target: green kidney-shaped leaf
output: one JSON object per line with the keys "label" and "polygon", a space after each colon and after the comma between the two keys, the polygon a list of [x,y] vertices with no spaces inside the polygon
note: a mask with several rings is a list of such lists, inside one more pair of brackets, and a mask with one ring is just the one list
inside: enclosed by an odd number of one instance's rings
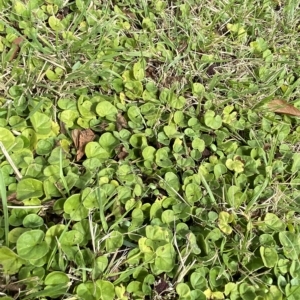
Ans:
{"label": "green kidney-shaped leaf", "polygon": [[3,273],[9,275],[11,275],[17,273],[22,265],[22,264],[26,262],[22,259],[15,253],[10,249],[6,247],[1,247],[0,250],[0,261],[3,268]]}
{"label": "green kidney-shaped leaf", "polygon": [[260,246],[260,251],[261,257],[265,266],[265,267],[269,268],[273,268],[277,263],[278,259],[278,255],[276,250],[273,248]]}
{"label": "green kidney-shaped leaf", "polygon": [[100,256],[95,259],[93,266],[93,275],[95,278],[99,277],[100,274],[104,272],[108,264],[108,258],[105,256]]}
{"label": "green kidney-shaped leaf", "polygon": [[176,136],[178,136],[178,132],[176,126],[172,124],[173,125],[170,125],[164,126],[163,131],[164,129],[164,132],[168,138],[178,137]]}
{"label": "green kidney-shaped leaf", "polygon": [[107,239],[105,240],[106,250],[108,253],[116,251],[119,248],[123,245],[123,234],[117,231],[112,231]]}
{"label": "green kidney-shaped leaf", "polygon": [[52,226],[51,226],[47,231],[45,235],[45,240],[48,246],[52,249],[56,246],[57,242],[57,238],[58,240],[65,229],[66,227],[66,225],[61,224],[57,224]]}
{"label": "green kidney-shaped leaf", "polygon": [[250,47],[253,51],[258,52],[259,52],[259,53],[264,51],[267,50],[268,46],[267,42],[263,39],[263,38],[259,37],[255,40],[257,41],[250,42]]}
{"label": "green kidney-shaped leaf", "polygon": [[132,134],[129,141],[131,145],[135,148],[145,148],[143,147],[147,146],[147,138],[143,135],[145,134],[136,133],[138,134]]}
{"label": "green kidney-shaped leaf", "polygon": [[193,288],[196,289],[205,290],[207,286],[207,281],[201,272],[193,272],[190,277],[190,281]]}
{"label": "green kidney-shaped leaf", "polygon": [[81,243],[82,242],[84,237],[83,236],[79,231],[75,230],[71,230],[69,231],[68,231],[63,234],[62,235],[60,241],[61,244],[69,246],[73,245],[77,245]]}
{"label": "green kidney-shaped leaf", "polygon": [[47,244],[44,240],[45,235],[43,231],[41,230],[32,230],[30,231],[24,232],[19,238],[17,241],[17,252],[20,257],[28,260],[31,259],[39,259],[45,256],[48,252],[49,248]]}
{"label": "green kidney-shaped leaf", "polygon": [[193,149],[196,149],[200,151],[201,152],[203,152],[205,148],[205,144],[204,140],[201,139],[196,137],[192,142],[192,145]]}
{"label": "green kidney-shaped leaf", "polygon": [[163,212],[161,216],[161,219],[163,223],[168,224],[171,226],[173,226],[171,225],[175,223],[173,222],[177,219],[175,215],[173,210],[167,210],[163,211]]}
{"label": "green kidney-shaped leaf", "polygon": [[227,281],[225,275],[221,274],[222,271],[221,267],[217,266],[213,267],[209,270],[209,282],[211,287],[216,287],[225,285],[225,284]]}
{"label": "green kidney-shaped leaf", "polygon": [[71,100],[71,99],[66,98],[62,98],[60,99],[59,99],[57,103],[58,107],[62,109],[63,110],[71,110],[76,111],[77,109],[76,102]]}
{"label": "green kidney-shaped leaf", "polygon": [[[87,129],[90,127],[90,123],[91,119],[90,121],[91,118],[82,118],[80,116],[77,120],[77,124],[81,127]],[[95,118],[94,120],[96,120]]]}
{"label": "green kidney-shaped leaf", "polygon": [[90,223],[90,221],[86,219],[85,219],[78,222],[75,224],[74,225],[72,229],[76,231],[81,233],[82,237],[82,242],[81,240],[80,245],[86,245],[91,238],[91,234],[90,230],[91,226],[96,226],[96,224],[92,223]]}
{"label": "green kidney-shaped leaf", "polygon": [[185,237],[186,237],[187,244],[189,245],[192,251],[192,253],[196,254],[197,255],[201,253],[201,249],[198,246],[196,237],[193,233],[189,232]]}
{"label": "green kidney-shaped leaf", "polygon": [[97,197],[97,190],[93,190],[89,187],[87,188],[85,188],[82,192],[82,197],[83,205],[88,209],[100,208],[99,207],[99,201]]}
{"label": "green kidney-shaped leaf", "polygon": [[182,109],[186,103],[186,99],[182,96],[178,96],[178,98],[175,94],[171,94],[173,95],[169,98],[169,103],[172,108],[178,109]]}
{"label": "green kidney-shaped leaf", "polygon": [[244,166],[243,162],[242,162],[238,160],[227,159],[225,164],[228,169],[237,173],[242,173],[244,170]]}
{"label": "green kidney-shaped leaf", "polygon": [[81,97],[78,101],[78,109],[81,115],[86,118],[89,119],[93,118],[94,116],[93,110],[92,107],[93,103],[90,101],[81,101]]}
{"label": "green kidney-shaped leaf", "polygon": [[34,160],[33,159],[33,154],[31,150],[27,149],[23,149],[21,150],[15,151],[15,152],[11,154],[11,158],[15,164],[16,165],[20,168],[25,168],[33,164]]}
{"label": "green kidney-shaped leaf", "polygon": [[18,228],[14,228],[10,230],[8,236],[9,242],[15,244],[17,241],[20,235],[25,232],[31,230],[30,228],[26,228],[16,227]]}
{"label": "green kidney-shaped leaf", "polygon": [[133,68],[133,72],[134,78],[138,81],[142,81],[144,79],[145,75],[145,65],[143,61],[138,61],[138,62],[134,64]]}
{"label": "green kidney-shaped leaf", "polygon": [[291,171],[294,173],[299,171],[300,167],[300,153],[294,153],[292,159],[293,162]]}
{"label": "green kidney-shaped leaf", "polygon": [[229,224],[227,224],[231,222],[231,218],[229,213],[223,211],[219,213],[219,216],[218,225],[221,230],[222,231],[226,234],[231,234],[233,229],[232,228]]}
{"label": "green kidney-shaped leaf", "polygon": [[176,253],[172,245],[170,243],[163,246],[158,247],[156,251],[155,263],[155,267],[159,270],[160,273],[165,272],[170,272],[175,266],[175,259]]}
{"label": "green kidney-shaped leaf", "polygon": [[[207,300],[206,296],[205,295],[202,291],[202,290],[197,289],[190,291],[191,299],[203,300]],[[223,299],[221,298],[225,295],[223,295],[223,292],[214,292],[212,296],[216,299]]]}
{"label": "green kidney-shaped leaf", "polygon": [[[13,146],[14,142],[15,142],[15,138],[13,134],[7,129],[3,127],[0,127],[0,140],[4,146],[6,150],[9,150],[10,147]],[[0,148],[0,153],[2,153],[1,149]]]}
{"label": "green kidney-shaped leaf", "polygon": [[42,139],[44,140],[39,140],[36,147],[36,153],[39,155],[46,155],[50,153],[54,146],[54,139]]}
{"label": "green kidney-shaped leaf", "polygon": [[142,283],[138,281],[133,280],[128,284],[126,289],[129,294],[138,295],[142,296],[143,295],[145,294],[145,288],[143,291],[142,287]]}
{"label": "green kidney-shaped leaf", "polygon": [[180,186],[180,182],[178,176],[172,172],[167,172],[165,175],[165,180],[161,180],[159,183],[162,188],[166,190],[169,196],[175,196],[179,190],[181,185]]}
{"label": "green kidney-shaped leaf", "polygon": [[222,176],[222,175],[227,173],[227,169],[226,166],[220,163],[219,163],[215,165],[214,168],[214,174],[217,180],[218,179]]}
{"label": "green kidney-shaped leaf", "polygon": [[43,225],[44,223],[44,219],[36,214],[30,214],[26,216],[25,217],[23,220],[23,226],[29,228],[37,228]]}
{"label": "green kidney-shaped leaf", "polygon": [[50,27],[55,31],[60,31],[64,29],[64,25],[63,25],[62,21],[54,16],[50,16],[48,20],[49,24]]}
{"label": "green kidney-shaped leaf", "polygon": [[104,117],[109,120],[111,121],[115,121],[116,120],[116,116],[118,112],[117,108],[108,101],[103,101],[99,103],[96,108],[96,112],[100,117]]}
{"label": "green kidney-shaped leaf", "polygon": [[63,272],[58,271],[54,271],[50,273],[45,277],[44,284],[47,285],[56,285],[66,283],[70,282],[69,281],[69,277]]}
{"label": "green kidney-shaped leaf", "polygon": [[45,114],[39,112],[35,112],[30,118],[30,120],[34,129],[38,134],[45,135],[49,134],[51,130],[52,122],[50,118]]}
{"label": "green kidney-shaped leaf", "polygon": [[205,125],[213,129],[219,129],[222,125],[222,119],[220,115],[215,116],[215,112],[210,110],[209,110],[205,113],[204,118]]}
{"label": "green kidney-shaped leaf", "polygon": [[187,185],[185,191],[187,199],[187,201],[191,204],[192,204],[200,200],[202,196],[202,192],[201,191],[200,186],[194,183],[191,183]]}
{"label": "green kidney-shaped leaf", "polygon": [[199,97],[203,96],[205,92],[205,88],[204,85],[203,85],[200,83],[193,83],[192,87],[192,91],[194,96],[199,96]]}
{"label": "green kidney-shaped leaf", "polygon": [[43,183],[40,181],[35,179],[29,178],[23,178],[17,185],[17,199],[22,200],[23,200],[36,197],[37,198],[43,196],[44,193],[43,188]]}
{"label": "green kidney-shaped leaf", "polygon": [[299,277],[300,268],[300,264],[299,260],[293,260],[290,267],[290,270],[289,270],[292,277],[295,278]]}
{"label": "green kidney-shaped leaf", "polygon": [[150,18],[143,18],[142,25],[143,29],[147,29],[152,32],[153,31],[154,31],[156,27],[155,23],[150,20]]}
{"label": "green kidney-shaped leaf", "polygon": [[227,23],[227,29],[236,36],[238,40],[242,42],[246,40],[247,36],[247,32],[244,27],[243,27],[241,23],[237,23],[231,24],[232,23]]}
{"label": "green kidney-shaped leaf", "polygon": [[85,7],[85,2],[81,0],[77,0],[75,1],[76,5],[76,6],[80,12],[84,11],[84,10],[86,6]]}
{"label": "green kidney-shaped leaf", "polygon": [[131,106],[127,111],[128,118],[134,123],[138,124],[142,124],[143,120],[139,107],[135,106]]}
{"label": "green kidney-shaped leaf", "polygon": [[169,149],[165,147],[163,148],[161,148],[156,151],[156,157],[155,161],[158,166],[165,168],[171,167],[173,164],[171,160],[169,158]]}
{"label": "green kidney-shaped leaf", "polygon": [[139,81],[129,81],[125,83],[125,88],[127,89],[125,93],[126,93],[126,95],[129,99],[134,100],[142,96],[143,92],[143,86],[141,82]]}
{"label": "green kidney-shaped leaf", "polygon": [[250,285],[247,283],[242,283],[239,287],[239,291],[242,299],[248,300],[257,298],[255,293],[255,289],[254,286]]}
{"label": "green kidney-shaped leaf", "polygon": [[172,236],[171,233],[168,229],[161,227],[157,225],[151,226],[153,225],[150,225],[146,227],[146,236],[148,239],[155,240],[160,240],[164,241],[164,243],[173,241],[172,240]]}
{"label": "green kidney-shaped leaf", "polygon": [[190,299],[190,290],[189,286],[185,283],[181,283],[183,282],[179,283],[176,287],[176,291],[177,293],[180,297],[180,299]]}
{"label": "green kidney-shaped leaf", "polygon": [[81,203],[81,198],[80,194],[74,194],[67,199],[64,204],[64,211],[68,214],[69,214],[72,220],[76,221],[80,221],[88,216],[88,209],[84,207],[82,201]]}
{"label": "green kidney-shaped leaf", "polygon": [[266,246],[275,247],[276,243],[274,237],[270,234],[261,234],[259,237],[259,241],[262,246]]}
{"label": "green kidney-shaped leaf", "polygon": [[85,153],[88,159],[89,158],[96,158],[100,160],[100,162],[103,162],[109,158],[110,156],[109,152],[102,148],[100,144],[96,142],[90,142],[86,145],[85,149]]}
{"label": "green kidney-shaped leaf", "polygon": [[15,12],[19,15],[24,16],[24,17],[28,15],[28,13],[26,5],[20,1],[15,1],[14,4],[13,8]]}
{"label": "green kidney-shaped leaf", "polygon": [[281,245],[282,243],[284,255],[288,258],[295,260],[298,259],[300,252],[300,239],[299,234],[298,234],[291,232],[285,231],[283,231],[279,233],[279,238]]}
{"label": "green kidney-shaped leaf", "polygon": [[174,114],[174,121],[177,125],[182,126],[182,124],[184,124],[185,115],[184,114],[182,111],[176,111]]}
{"label": "green kidney-shaped leaf", "polygon": [[115,296],[115,291],[114,286],[111,282],[102,280],[97,280],[96,282],[96,286],[99,288],[100,292],[100,297],[97,299],[106,300],[113,300]]}
{"label": "green kidney-shaped leaf", "polygon": [[150,161],[154,161],[155,157],[155,155],[156,149],[152,146],[147,146],[143,149],[142,154],[143,158],[146,160]]}
{"label": "green kidney-shaped leaf", "polygon": [[76,294],[81,298],[79,299],[88,300],[93,300],[102,299],[100,296],[100,288],[92,282],[86,282],[78,285],[76,289]]}
{"label": "green kidney-shaped leaf", "polygon": [[267,213],[264,218],[264,221],[266,228],[267,229],[263,231],[276,232],[280,232],[285,230],[286,226],[286,225],[283,221],[279,219],[279,217],[272,213]]}
{"label": "green kidney-shaped leaf", "polygon": [[233,185],[229,187],[227,194],[227,201],[232,207],[239,208],[241,205],[246,199],[246,194],[240,191],[240,188],[234,185]]}
{"label": "green kidney-shaped leaf", "polygon": [[113,134],[109,132],[104,132],[100,137],[99,142],[100,146],[104,148],[105,150],[109,152],[113,150],[119,143],[118,139],[115,138]]}
{"label": "green kidney-shaped leaf", "polygon": [[76,120],[79,116],[79,112],[75,110],[63,110],[60,114],[60,120],[66,124],[68,128],[69,127],[72,127],[74,124]]}

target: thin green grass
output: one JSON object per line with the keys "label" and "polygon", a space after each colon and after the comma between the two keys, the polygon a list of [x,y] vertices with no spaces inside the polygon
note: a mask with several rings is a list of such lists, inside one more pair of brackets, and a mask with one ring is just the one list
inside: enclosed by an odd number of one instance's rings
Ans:
{"label": "thin green grass", "polygon": [[59,175],[62,182],[63,186],[65,189],[67,193],[67,195],[70,195],[70,191],[68,185],[68,184],[64,175],[63,170],[63,159],[62,152],[63,154],[63,149],[60,149],[59,163],[59,167],[60,171]]}
{"label": "thin green grass", "polygon": [[9,246],[9,236],[8,238],[9,232],[9,218],[8,207],[7,199],[6,188],[3,175],[1,168],[0,169],[0,192],[2,203],[2,207],[4,222],[5,243],[5,244],[8,248]]}
{"label": "thin green grass", "polygon": [[106,234],[109,228],[106,220],[105,213],[105,204],[103,200],[106,198],[104,195],[101,195],[101,191],[99,181],[98,175],[97,177],[97,182],[99,185],[97,189],[96,190],[97,200],[99,208],[100,219],[102,226],[102,228]]}

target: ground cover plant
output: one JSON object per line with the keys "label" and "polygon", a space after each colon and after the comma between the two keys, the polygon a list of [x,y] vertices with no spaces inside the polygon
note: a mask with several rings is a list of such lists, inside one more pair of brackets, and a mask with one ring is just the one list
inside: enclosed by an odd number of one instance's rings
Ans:
{"label": "ground cover plant", "polygon": [[47,0],[0,0],[0,51],[1,55],[0,82],[0,265],[0,298],[5,299],[70,299],[97,300],[158,299],[203,300],[207,299],[254,300],[300,299],[300,278],[299,175],[300,161],[299,142],[300,138],[299,55],[300,27],[299,0],[242,0],[135,1]]}

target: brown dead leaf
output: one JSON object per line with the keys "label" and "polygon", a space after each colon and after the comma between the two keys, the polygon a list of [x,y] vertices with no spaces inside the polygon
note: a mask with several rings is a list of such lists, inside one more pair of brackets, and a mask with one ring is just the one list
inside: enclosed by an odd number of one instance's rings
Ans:
{"label": "brown dead leaf", "polygon": [[18,37],[15,39],[14,40],[12,43],[16,45],[21,46],[19,45],[23,42],[24,38],[22,37]]}
{"label": "brown dead leaf", "polygon": [[268,107],[272,112],[285,114],[295,116],[300,116],[300,110],[295,107],[292,105],[281,99],[274,99],[268,103]]}
{"label": "brown dead leaf", "polygon": [[21,43],[25,40],[24,39],[23,37],[17,37],[12,43],[12,49],[11,47],[12,51],[11,56],[10,55],[9,61],[11,61],[16,58],[17,55],[20,49],[20,47]]}
{"label": "brown dead leaf", "polygon": [[60,133],[65,135],[67,132],[66,127],[64,122],[60,121],[59,123],[60,127]]}
{"label": "brown dead leaf", "polygon": [[26,285],[21,283],[20,284],[20,280],[19,282],[15,282],[14,284],[14,282],[7,284],[2,284],[2,281],[0,284],[0,290],[3,291],[10,292],[14,292],[19,293],[19,292],[24,290],[26,287]]}
{"label": "brown dead leaf", "polygon": [[62,9],[57,12],[56,16],[59,20],[63,20],[70,12],[70,8],[67,6],[68,7],[63,7]]}
{"label": "brown dead leaf", "polygon": [[127,121],[123,115],[121,114],[123,113],[118,113],[116,119],[117,130],[119,131],[123,129],[123,128],[127,128]]}
{"label": "brown dead leaf", "polygon": [[75,129],[72,132],[72,137],[75,147],[77,150],[76,161],[78,161],[84,156],[85,152],[84,152],[86,144],[94,140],[95,136],[94,132],[90,129],[83,130]]}
{"label": "brown dead leaf", "polygon": [[[7,196],[7,199],[8,205],[12,205],[11,204],[15,206],[22,206],[25,204],[21,201],[17,200],[16,193],[12,193],[11,195]],[[2,207],[2,205],[0,202],[0,206]]]}
{"label": "brown dead leaf", "polygon": [[80,148],[79,147],[79,140],[80,130],[78,129],[74,129],[71,133],[73,141],[74,144],[76,149]]}
{"label": "brown dead leaf", "polygon": [[128,155],[129,154],[124,146],[120,145],[116,150],[118,159],[121,160],[125,159]]}

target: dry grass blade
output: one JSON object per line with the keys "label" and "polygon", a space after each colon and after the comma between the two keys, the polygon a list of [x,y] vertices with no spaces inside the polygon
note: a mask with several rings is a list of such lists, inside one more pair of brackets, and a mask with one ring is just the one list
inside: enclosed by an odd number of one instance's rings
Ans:
{"label": "dry grass blade", "polygon": [[22,179],[22,174],[21,174],[11,158],[5,147],[1,141],[0,142],[0,149],[6,158],[6,159],[10,165],[13,169],[15,174],[18,181]]}
{"label": "dry grass blade", "polygon": [[279,99],[274,99],[268,103],[268,107],[272,112],[285,114],[295,116],[300,116],[300,110],[283,100]]}

